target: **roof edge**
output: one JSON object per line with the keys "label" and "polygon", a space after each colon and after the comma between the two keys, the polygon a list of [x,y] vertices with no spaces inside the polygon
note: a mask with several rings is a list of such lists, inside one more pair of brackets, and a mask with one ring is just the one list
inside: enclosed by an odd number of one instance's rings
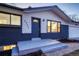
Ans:
{"label": "roof edge", "polygon": [[23,11],[25,9],[18,7],[14,6],[4,3],[0,3],[0,6],[2,6],[14,9]]}

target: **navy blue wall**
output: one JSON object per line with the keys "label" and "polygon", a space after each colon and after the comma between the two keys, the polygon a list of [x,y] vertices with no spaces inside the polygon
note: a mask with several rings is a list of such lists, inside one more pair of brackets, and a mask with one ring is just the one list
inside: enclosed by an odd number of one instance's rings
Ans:
{"label": "navy blue wall", "polygon": [[46,38],[51,39],[60,39],[61,37],[60,33],[41,33],[41,38],[46,39]]}
{"label": "navy blue wall", "polygon": [[69,35],[69,29],[68,25],[61,25],[61,39],[68,39]]}
{"label": "navy blue wall", "polygon": [[12,44],[16,44],[18,40],[19,41],[27,40],[31,39],[31,36],[30,38],[31,34],[24,34],[20,33],[22,32],[20,27],[0,27],[0,45],[7,45]]}
{"label": "navy blue wall", "polygon": [[20,31],[21,31],[20,28],[14,27],[0,27],[0,45],[10,44],[15,43],[16,43],[17,40],[20,39],[21,34]]}
{"label": "navy blue wall", "polygon": [[[35,36],[31,34],[24,34],[20,33],[23,32],[20,30],[23,30],[19,27],[0,27],[0,45],[5,45],[12,44],[16,44],[17,42],[18,41],[31,40],[32,36],[33,37]],[[68,26],[66,25],[61,25],[61,32],[59,33],[41,33],[40,36],[41,38],[46,39],[46,38],[53,39],[64,39],[68,38]]]}

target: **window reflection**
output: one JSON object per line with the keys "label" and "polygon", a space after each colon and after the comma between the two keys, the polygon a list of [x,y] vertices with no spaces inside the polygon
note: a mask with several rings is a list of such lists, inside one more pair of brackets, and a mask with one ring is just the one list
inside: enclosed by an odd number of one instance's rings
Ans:
{"label": "window reflection", "polygon": [[48,32],[51,32],[51,28],[50,27],[51,23],[52,22],[48,21]]}
{"label": "window reflection", "polygon": [[60,23],[58,23],[58,32],[60,32]]}
{"label": "window reflection", "polygon": [[57,32],[57,22],[50,22],[52,23],[51,32]]}
{"label": "window reflection", "polygon": [[48,21],[47,27],[48,31],[46,32],[60,32],[60,22]]}
{"label": "window reflection", "polygon": [[10,15],[8,14],[0,13],[0,24],[10,24]]}
{"label": "window reflection", "polygon": [[12,14],[0,13],[0,24],[4,24],[13,25],[20,25],[21,17],[21,16],[14,15]]}
{"label": "window reflection", "polygon": [[11,16],[11,25],[20,25],[20,16],[12,15]]}

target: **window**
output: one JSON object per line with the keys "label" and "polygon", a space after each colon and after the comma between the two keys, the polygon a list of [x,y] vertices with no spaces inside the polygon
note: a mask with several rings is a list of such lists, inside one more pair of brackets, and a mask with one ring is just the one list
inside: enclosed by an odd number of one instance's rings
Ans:
{"label": "window", "polygon": [[20,25],[20,16],[12,15],[11,16],[11,25]]}
{"label": "window", "polygon": [[4,13],[0,13],[0,24],[13,25],[20,25],[21,17],[21,16],[10,14]]}
{"label": "window", "polygon": [[10,24],[10,15],[8,14],[0,13],[0,24]]}
{"label": "window", "polygon": [[60,32],[60,23],[58,23],[58,32]]}
{"label": "window", "polygon": [[48,31],[46,32],[60,32],[60,22],[48,21],[48,25],[47,23],[48,29],[47,27]]}
{"label": "window", "polygon": [[38,23],[38,21],[39,20],[35,19],[32,21]]}
{"label": "window", "polygon": [[51,32],[57,32],[57,22],[53,22],[52,20],[51,25]]}
{"label": "window", "polygon": [[51,32],[51,27],[50,29],[51,25],[50,27],[51,23],[52,22],[48,21],[48,32]]}

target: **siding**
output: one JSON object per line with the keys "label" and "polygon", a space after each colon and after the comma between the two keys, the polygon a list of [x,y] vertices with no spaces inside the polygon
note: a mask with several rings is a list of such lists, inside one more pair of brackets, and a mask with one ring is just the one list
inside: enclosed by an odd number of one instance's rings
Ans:
{"label": "siding", "polygon": [[73,39],[71,38],[75,39],[73,38],[79,38],[79,27],[73,26],[69,26],[69,39]]}
{"label": "siding", "polygon": [[[35,36],[31,34],[33,33],[29,33],[23,34],[21,33],[22,29],[21,28],[11,27],[0,27],[0,45],[4,45],[15,44],[19,41],[32,40],[30,39],[34,37]],[[59,33],[41,33],[40,36],[42,39],[48,39],[46,38],[53,39],[66,39],[68,36],[68,26],[66,25],[61,25],[61,32]]]}
{"label": "siding", "polygon": [[21,32],[21,28],[15,27],[0,27],[0,45],[4,45],[15,44],[19,41],[30,40],[31,38],[31,34],[22,34]]}
{"label": "siding", "polygon": [[[43,11],[41,12],[40,12],[28,13],[29,14],[25,13],[22,18],[22,33],[32,33],[32,29],[31,24],[32,26],[31,21],[31,17],[34,17],[41,18],[41,33],[47,33],[47,20],[49,20],[60,21],[62,25],[63,24],[67,24],[63,21],[62,20],[62,19],[57,16],[57,15],[50,11]],[[44,21],[43,22],[43,20],[44,20]]]}
{"label": "siding", "polygon": [[[28,13],[24,13],[22,17],[22,27],[0,27],[0,45],[4,45],[15,44],[17,43],[17,41],[32,40],[30,39],[35,36],[32,35],[32,29],[31,24],[32,26],[31,21],[31,17],[36,17],[41,18],[41,31],[40,29],[41,33],[40,37],[45,39],[49,38],[52,39],[56,39],[67,38],[68,36],[68,26],[66,25],[61,25],[61,32],[59,33],[47,33],[47,20],[52,20],[59,21],[62,23],[60,24],[65,24],[62,20],[62,19],[58,17],[58,16],[53,13],[49,11],[44,11],[42,12],[32,13],[26,14]],[[8,9],[4,7],[5,8],[2,8],[0,7],[1,8],[0,11],[11,12],[9,13],[23,14],[21,13],[23,12],[19,11],[12,9]]]}
{"label": "siding", "polygon": [[21,33],[21,29],[20,28],[12,27],[0,27],[0,45],[4,45],[7,44],[5,45],[15,43],[20,39]]}
{"label": "siding", "polygon": [[[12,26],[9,27],[4,25],[3,28],[1,25],[0,28],[0,45],[6,45],[10,44],[14,44],[18,41],[23,39],[21,39],[22,37],[21,38],[22,28],[20,27],[10,27]],[[10,8],[6,7],[4,7],[0,6],[0,12],[3,12],[15,14],[22,15],[24,13],[22,11]]]}
{"label": "siding", "polygon": [[69,36],[69,26],[67,25],[61,25],[61,39],[67,39]]}

